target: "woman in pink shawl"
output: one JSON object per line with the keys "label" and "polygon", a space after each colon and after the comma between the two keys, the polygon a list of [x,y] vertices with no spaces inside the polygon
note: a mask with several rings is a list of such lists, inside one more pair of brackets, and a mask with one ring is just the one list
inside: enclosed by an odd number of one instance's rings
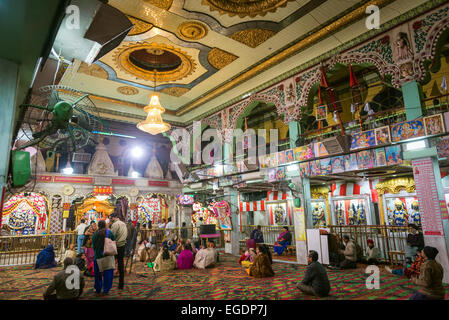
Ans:
{"label": "woman in pink shawl", "polygon": [[193,267],[194,257],[191,246],[188,242],[182,246],[182,250],[180,254],[178,255],[177,260],[178,269],[190,269]]}

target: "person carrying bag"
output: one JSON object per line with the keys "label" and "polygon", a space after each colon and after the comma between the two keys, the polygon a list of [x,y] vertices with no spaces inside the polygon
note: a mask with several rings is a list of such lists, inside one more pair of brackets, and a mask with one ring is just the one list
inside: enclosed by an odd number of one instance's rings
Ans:
{"label": "person carrying bag", "polygon": [[115,267],[115,256],[117,253],[117,249],[114,236],[112,232],[106,228],[106,224],[104,220],[98,222],[98,231],[95,232],[92,238],[93,249],[95,253],[94,266],[94,272],[95,280],[94,287],[97,294],[101,294],[102,288],[104,294],[108,294],[112,286],[114,269]]}

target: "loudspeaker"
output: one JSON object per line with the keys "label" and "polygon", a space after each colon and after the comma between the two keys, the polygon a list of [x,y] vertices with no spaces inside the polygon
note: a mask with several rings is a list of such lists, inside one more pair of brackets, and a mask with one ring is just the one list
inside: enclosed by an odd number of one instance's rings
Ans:
{"label": "loudspeaker", "polygon": [[67,13],[61,24],[55,39],[53,47],[56,53],[68,60],[78,59],[85,62],[90,65],[91,64],[119,45],[133,27],[133,25],[126,15],[117,9],[99,0],[72,0],[70,4],[67,8]]}
{"label": "loudspeaker", "polygon": [[337,136],[329,138],[326,139],[322,141],[329,155],[343,153],[349,152],[352,140],[352,136],[350,135],[346,135],[344,136]]}
{"label": "loudspeaker", "polygon": [[204,224],[200,226],[200,234],[215,234],[216,232],[216,225],[214,224],[206,225]]}

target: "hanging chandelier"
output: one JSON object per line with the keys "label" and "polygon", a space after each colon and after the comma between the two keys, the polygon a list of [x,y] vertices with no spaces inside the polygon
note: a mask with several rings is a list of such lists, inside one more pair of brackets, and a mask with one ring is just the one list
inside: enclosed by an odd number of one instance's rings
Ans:
{"label": "hanging chandelier", "polygon": [[[143,109],[147,114],[147,118],[143,121],[142,121],[137,124],[137,128],[143,131],[154,135],[168,131],[171,127],[169,123],[164,122],[161,115],[166,111],[161,105],[158,93],[154,92],[150,96],[150,101],[148,105]],[[154,77],[156,81],[156,69]],[[154,88],[156,89],[156,82]]]}

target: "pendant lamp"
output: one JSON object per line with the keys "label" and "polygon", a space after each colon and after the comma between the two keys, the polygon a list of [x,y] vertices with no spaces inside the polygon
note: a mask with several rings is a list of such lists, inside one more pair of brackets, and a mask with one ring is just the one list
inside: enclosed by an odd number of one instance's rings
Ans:
{"label": "pendant lamp", "polygon": [[[163,121],[161,114],[165,112],[165,109],[161,106],[159,94],[154,91],[150,96],[150,101],[148,105],[143,109],[147,114],[147,118],[143,121],[142,121],[137,124],[137,128],[145,132],[155,135],[170,130],[171,126],[167,123]],[[156,81],[156,69],[154,77],[155,81]],[[155,84],[154,88],[156,88],[156,82]]]}

